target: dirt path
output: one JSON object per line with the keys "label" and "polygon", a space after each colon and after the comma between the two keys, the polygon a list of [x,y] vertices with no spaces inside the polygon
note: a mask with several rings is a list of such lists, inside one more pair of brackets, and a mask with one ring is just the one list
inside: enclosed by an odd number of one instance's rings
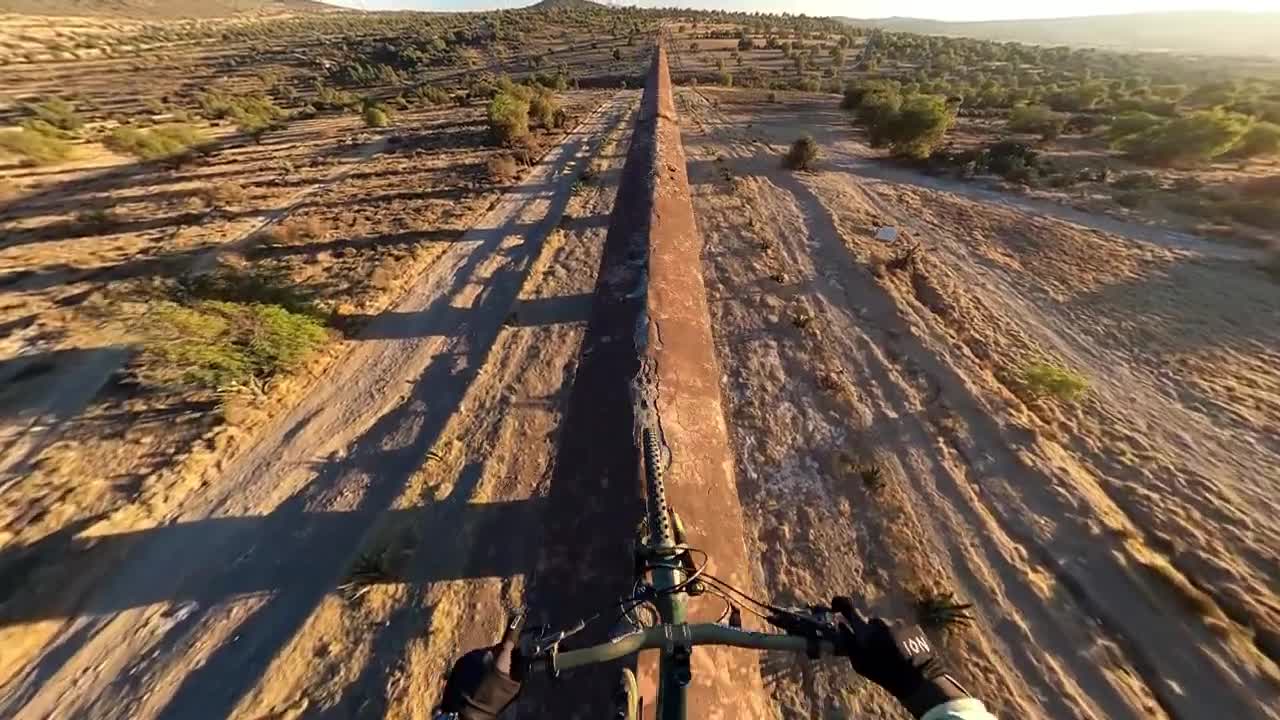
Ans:
{"label": "dirt path", "polygon": [[[8,717],[261,717],[264,713],[427,717],[442,669],[459,647],[487,640],[507,607],[519,602],[525,576],[537,561],[516,530],[547,522],[546,482],[563,400],[588,314],[611,199],[611,174],[620,162],[635,94],[623,93],[604,105],[493,208],[486,218],[442,255],[393,310],[372,319],[351,351],[301,405],[270,427],[256,445],[206,478],[206,486],[163,523],[144,529],[120,513],[76,538],[58,538],[83,553],[85,573],[72,586],[95,589],[68,602],[12,603],[4,619],[6,683],[0,691],[0,713]],[[574,183],[594,157],[602,174],[596,186]]]}
{"label": "dirt path", "polygon": [[[940,633],[953,660],[1002,717],[1103,718],[1276,717],[1280,616],[1273,586],[1280,540],[1274,529],[1276,487],[1265,480],[1280,461],[1273,429],[1280,420],[1279,325],[1274,285],[1252,265],[1209,250],[1113,232],[895,180],[857,175],[856,153],[833,150],[819,173],[789,173],[778,166],[784,144],[803,132],[838,134],[840,130],[776,104],[710,104],[698,93],[684,92],[680,106],[699,222],[707,243],[708,279],[743,499],[763,586],[776,596],[820,602],[834,590],[849,591],[880,613],[910,617],[917,600],[941,589],[974,604],[975,625]],[[840,669],[778,668],[775,689],[783,717],[893,713],[886,698]],[[1040,358],[1080,371],[1092,387],[1076,405],[1025,399],[1016,380],[1022,366]],[[903,227],[924,249],[915,261],[872,237],[876,226]]]}

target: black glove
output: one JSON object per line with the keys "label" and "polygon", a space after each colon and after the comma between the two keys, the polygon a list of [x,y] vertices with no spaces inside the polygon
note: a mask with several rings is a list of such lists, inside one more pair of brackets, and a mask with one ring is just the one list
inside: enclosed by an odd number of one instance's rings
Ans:
{"label": "black glove", "polygon": [[520,656],[518,642],[523,624],[523,616],[518,616],[509,623],[499,644],[491,647],[469,651],[456,661],[447,680],[440,709],[447,713],[457,713],[462,720],[493,720],[511,704],[519,694],[527,665]]}
{"label": "black glove", "polygon": [[948,674],[942,662],[934,653],[927,637],[918,626],[890,625],[880,618],[865,619],[858,611],[849,597],[834,597],[831,606],[842,618],[840,625],[853,670],[882,687],[900,701],[916,718],[920,718],[931,709],[948,701],[968,697],[963,687]]}

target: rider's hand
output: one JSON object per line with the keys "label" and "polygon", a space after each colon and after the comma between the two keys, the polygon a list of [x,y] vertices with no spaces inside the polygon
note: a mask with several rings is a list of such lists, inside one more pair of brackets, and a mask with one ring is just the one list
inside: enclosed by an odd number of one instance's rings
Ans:
{"label": "rider's hand", "polygon": [[968,693],[947,672],[941,661],[934,653],[927,637],[919,627],[890,624],[879,618],[866,619],[857,611],[849,597],[834,597],[832,607],[842,618],[841,627],[854,670],[894,695],[915,717],[920,718],[931,709],[948,701],[968,697]]}
{"label": "rider's hand", "polygon": [[440,709],[447,713],[457,713],[462,720],[493,720],[514,701],[520,691],[527,665],[520,656],[518,643],[524,619],[518,617],[509,623],[499,645],[470,651],[457,660],[451,670],[446,684]]}

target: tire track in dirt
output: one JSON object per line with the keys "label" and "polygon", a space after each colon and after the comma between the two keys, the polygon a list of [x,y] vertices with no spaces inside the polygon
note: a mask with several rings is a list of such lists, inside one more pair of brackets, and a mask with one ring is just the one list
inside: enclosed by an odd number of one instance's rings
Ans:
{"label": "tire track in dirt", "polygon": [[[97,528],[100,559],[129,552],[128,562],[82,604],[82,614],[49,642],[43,653],[3,689],[5,715],[41,718],[53,709],[102,717],[229,715],[243,699],[250,707],[282,693],[260,690],[276,682],[255,672],[271,665],[286,684],[306,684],[314,659],[277,669],[273,657],[290,665],[286,648],[296,634],[304,639],[324,636],[307,621],[333,619],[335,598],[327,597],[341,571],[385,515],[409,517],[412,504],[396,507],[405,495],[435,500],[425,515],[441,523],[471,506],[484,469],[469,462],[447,483],[434,467],[419,471],[431,447],[448,468],[459,451],[439,446],[454,417],[468,416],[477,381],[492,395],[488,365],[508,352],[498,342],[526,277],[569,201],[576,170],[595,137],[623,124],[633,99],[624,93],[608,103],[552,153],[473,230],[453,245],[395,309],[372,320],[352,354],[313,395],[266,434],[264,439],[188,505],[174,525],[112,537],[109,527]],[[500,556],[490,555],[468,568],[468,558],[454,558],[418,569],[417,581],[509,574]],[[548,338],[564,359],[576,353],[571,333]],[[360,653],[395,654],[395,639]],[[394,625],[404,627],[419,611],[403,608]],[[415,591],[394,590],[393,597],[431,601]],[[565,382],[564,370],[551,370],[552,388]],[[479,447],[497,444],[491,426]],[[340,702],[321,691],[315,702]],[[364,686],[380,675],[375,671],[356,684]],[[555,312],[548,313],[546,325],[559,325]],[[348,663],[362,656],[337,653]],[[433,526],[437,539],[448,534]]]}
{"label": "tire track in dirt", "polygon": [[[885,207],[831,205],[831,189],[816,177],[798,180],[774,170],[774,156],[760,160],[758,147],[735,141],[728,119],[721,117],[705,124],[730,139],[709,146],[746,159],[725,163],[733,176],[743,172],[758,177],[740,182],[776,196],[775,202],[798,203],[797,212],[807,217],[807,234],[821,246],[808,249],[821,258],[818,286],[829,273],[837,278],[820,294],[857,308],[859,324],[848,324],[848,316],[829,306],[817,315],[819,327],[830,321],[835,331],[822,333],[822,346],[864,334],[858,325],[882,330],[835,354],[861,361],[845,368],[853,382],[846,395],[891,393],[870,405],[896,409],[876,421],[882,427],[918,415],[898,453],[906,459],[931,446],[932,461],[912,460],[906,479],[915,488],[899,511],[927,507],[925,526],[942,545],[971,599],[990,598],[991,607],[1002,607],[1001,597],[988,594],[983,586],[1005,587],[1018,611],[1014,617],[985,618],[984,626],[1004,637],[1003,652],[1021,670],[1019,645],[1050,645],[1058,648],[1034,665],[1066,682],[1049,681],[1035,693],[1047,702],[1065,686],[1075,685],[1072,716],[1086,716],[1095,702],[1100,716],[1146,716],[1155,711],[1147,691],[1126,677],[1124,654],[1139,664],[1148,683],[1169,711],[1194,716],[1233,704],[1242,718],[1256,711],[1256,699],[1269,693],[1265,674],[1237,696],[1230,688],[1237,680],[1230,674],[1214,680],[1202,677],[1237,655],[1240,648],[1227,650],[1193,618],[1191,628],[1176,628],[1172,645],[1196,648],[1217,659],[1197,662],[1180,653],[1147,652],[1144,644],[1171,631],[1163,626],[1137,630],[1155,602],[1155,617],[1187,617],[1177,598],[1117,565],[1108,552],[1117,545],[1092,536],[1088,524],[1073,532],[1079,541],[1063,545],[1063,531],[1075,513],[1054,496],[1064,491],[1054,476],[1036,472],[1027,438],[1010,437],[978,397],[986,391],[968,378],[986,375],[980,368],[953,369],[949,363],[970,364],[948,352],[931,349],[939,339],[929,328],[936,320],[911,285],[903,290],[917,309],[905,308],[896,294],[887,294],[869,278],[830,269],[850,267],[849,250],[839,238],[849,238],[827,208],[836,206],[865,220]],[[1090,617],[1107,617],[1105,635],[1114,639],[1094,646],[1089,658],[1073,657],[1073,648],[1091,645],[1069,626],[1091,627]],[[1047,574],[1056,575],[1078,604],[1044,596],[1043,579],[1018,587],[1017,578]],[[1018,518],[1054,518],[1058,532],[1045,535],[1044,521],[1024,526]],[[953,529],[977,526],[989,528],[974,539]],[[993,481],[1000,477],[1021,477],[1016,487]],[[984,561],[975,556],[975,539],[986,546]],[[783,237],[800,223],[792,222],[776,229]],[[770,204],[765,198],[746,205],[753,210]],[[947,531],[939,532],[939,518],[950,518]],[[968,564],[987,575],[976,582]],[[1115,590],[1131,586],[1142,588],[1134,595]],[[1198,692],[1183,693],[1196,682],[1205,683]],[[697,112],[711,112],[701,103],[691,102]],[[1059,488],[1048,493],[1031,491],[1042,486]],[[1046,715],[1065,716],[1050,705]],[[972,510],[967,517],[955,515],[957,509]],[[1103,515],[1116,512],[1104,502]],[[938,435],[950,438],[938,448]],[[942,411],[929,406],[941,399]],[[1179,685],[1165,686],[1165,676]],[[1060,552],[1047,552],[1052,542]],[[1099,606],[1095,597],[1109,598]]]}

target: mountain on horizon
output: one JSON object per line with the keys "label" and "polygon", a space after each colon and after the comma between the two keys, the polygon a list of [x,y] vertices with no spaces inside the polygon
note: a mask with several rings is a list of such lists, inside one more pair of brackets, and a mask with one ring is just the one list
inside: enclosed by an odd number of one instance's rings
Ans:
{"label": "mountain on horizon", "polygon": [[316,0],[0,0],[0,14],[59,16],[102,16],[145,19],[169,19],[199,17],[219,17],[258,12],[326,12],[344,9]]}
{"label": "mountain on horizon", "polygon": [[1169,51],[1188,54],[1280,57],[1280,13],[1254,13],[1219,11],[1194,11],[1188,12],[1137,13],[1129,14],[1045,19],[956,22],[904,17],[875,19],[837,18],[854,25],[909,33],[970,37],[983,40],[1010,41],[1041,45],[1064,45],[1132,51]]}

